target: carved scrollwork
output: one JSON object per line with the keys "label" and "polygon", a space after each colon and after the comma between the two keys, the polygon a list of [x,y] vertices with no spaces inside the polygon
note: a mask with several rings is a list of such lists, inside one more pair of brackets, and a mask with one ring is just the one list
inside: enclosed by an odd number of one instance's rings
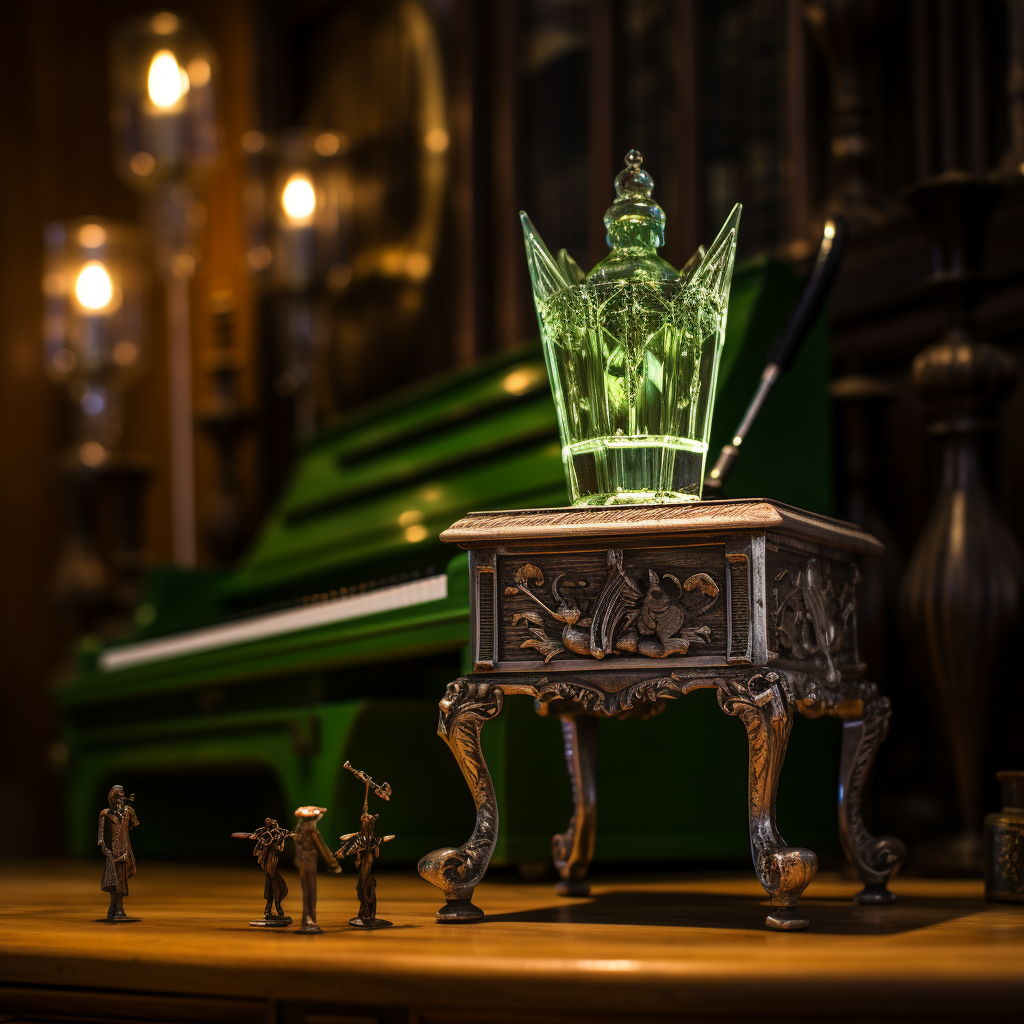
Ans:
{"label": "carved scrollwork", "polygon": [[485,721],[497,716],[502,709],[504,696],[501,688],[486,682],[478,682],[464,677],[448,684],[445,695],[439,703],[438,735],[449,743],[460,742],[471,728],[473,719],[480,719],[480,726]]}
{"label": "carved scrollwork", "polygon": [[654,659],[687,654],[693,646],[708,645],[712,636],[711,626],[697,622],[720,601],[720,585],[706,572],[693,573],[681,582],[675,574],[648,569],[636,577],[624,571],[622,550],[610,550],[607,554],[609,574],[598,595],[589,595],[587,579],[573,579],[561,572],[546,582],[543,570],[528,561],[515,570],[514,586],[505,587],[505,596],[526,598],[512,614],[511,625],[527,622],[529,635],[520,649],[535,649],[547,663],[564,652],[600,660],[609,655],[640,655]]}
{"label": "carved scrollwork", "polygon": [[829,684],[809,673],[780,670],[796,711],[812,720],[828,715],[847,720],[863,717],[866,706],[878,698],[878,689],[875,684],[858,677],[848,677],[835,684]]}
{"label": "carved scrollwork", "polygon": [[537,684],[537,701],[543,710],[551,702],[563,701],[578,705],[586,712],[609,715],[614,713],[609,710],[609,701],[612,696],[599,687],[574,680],[558,679],[551,679],[544,677]]}
{"label": "carved scrollwork", "polygon": [[476,822],[472,835],[461,847],[435,850],[423,857],[418,866],[419,874],[443,891],[449,901],[468,901],[487,868],[497,840],[498,810],[492,781],[481,750],[480,735],[483,724],[500,713],[505,695],[499,686],[464,677],[449,684],[440,705],[438,733],[447,743],[457,761],[473,797],[477,812]]}
{"label": "carved scrollwork", "polygon": [[536,699],[542,714],[548,705],[558,706],[562,703],[577,705],[584,712],[611,717],[652,717],[664,710],[664,701],[676,699],[695,689],[715,687],[716,681],[706,677],[687,678],[676,672],[666,676],[640,680],[614,692],[576,678],[544,677],[534,684]]}

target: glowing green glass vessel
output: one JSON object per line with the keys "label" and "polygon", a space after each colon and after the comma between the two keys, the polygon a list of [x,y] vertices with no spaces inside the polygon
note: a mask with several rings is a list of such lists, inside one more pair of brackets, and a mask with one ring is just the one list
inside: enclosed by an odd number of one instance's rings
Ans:
{"label": "glowing green glass vessel", "polygon": [[632,149],[615,181],[616,200],[604,216],[610,253],[586,275],[564,249],[553,259],[526,213],[521,213],[528,262],[545,355],[558,418],[564,464],[572,503],[592,505],[646,502],[679,502],[700,500],[741,208],[736,204],[709,250],[699,249],[679,272],[655,252],[664,243],[665,213],[652,199],[653,179],[641,168],[642,156]]}

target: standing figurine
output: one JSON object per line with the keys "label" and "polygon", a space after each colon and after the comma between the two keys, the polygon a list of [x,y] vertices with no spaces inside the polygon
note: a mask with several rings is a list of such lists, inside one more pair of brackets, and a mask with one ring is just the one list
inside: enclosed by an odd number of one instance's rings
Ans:
{"label": "standing figurine", "polygon": [[[105,857],[105,866],[100,889],[110,893],[110,901],[106,921],[110,923],[125,923],[139,919],[128,918],[123,909],[123,897],[128,894],[128,881],[136,872],[136,863],[130,842],[129,830],[139,824],[133,807],[127,806],[123,786],[115,785],[108,791],[108,806],[100,812],[97,844]],[[134,801],[133,793],[126,800]]]}
{"label": "standing figurine", "polygon": [[295,865],[299,872],[303,898],[302,922],[299,932],[318,935],[322,930],[316,923],[317,880],[316,876],[318,851],[334,873],[341,873],[341,866],[328,848],[317,828],[317,824],[327,809],[314,806],[303,806],[294,811],[299,820],[293,835],[296,850]]}
{"label": "standing figurine", "polygon": [[342,845],[335,855],[338,859],[353,855],[359,872],[357,891],[360,907],[358,916],[350,919],[349,924],[354,927],[379,928],[390,926],[392,922],[376,918],[376,884],[372,872],[373,863],[378,856],[381,844],[393,840],[396,836],[390,835],[378,838],[373,832],[378,815],[368,813],[368,797],[371,786],[379,798],[389,802],[391,787],[386,783],[379,787],[367,774],[354,769],[347,760],[343,765],[366,785],[363,808],[360,819],[360,831],[340,837]]}
{"label": "standing figurine", "polygon": [[[292,918],[284,915],[282,901],[288,892],[286,883],[278,868],[279,858],[287,838],[293,838],[294,834],[279,825],[275,819],[267,817],[264,826],[251,833],[232,833],[233,838],[250,839],[255,840],[254,855],[265,874],[264,896],[266,904],[263,918],[250,921],[251,927],[283,927],[292,924]],[[273,912],[276,905],[276,914]]]}

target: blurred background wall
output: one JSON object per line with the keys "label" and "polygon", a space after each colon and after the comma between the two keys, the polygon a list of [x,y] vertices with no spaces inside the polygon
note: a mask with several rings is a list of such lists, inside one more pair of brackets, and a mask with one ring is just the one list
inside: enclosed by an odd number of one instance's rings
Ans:
{"label": "blurred background wall", "polygon": [[[141,219],[140,197],[116,177],[112,157],[108,60],[110,30],[118,23],[150,8],[130,1],[85,7],[71,3],[17,4],[8,11],[12,48],[4,67],[0,120],[5,156],[0,174],[9,197],[0,220],[3,248],[0,290],[5,310],[0,345],[0,562],[2,566],[0,642],[8,653],[0,672],[3,712],[0,727],[0,805],[7,812],[30,810],[23,833],[0,839],[0,849],[60,849],[60,799],[52,767],[63,758],[48,697],[54,675],[66,664],[75,631],[75,617],[54,592],[66,514],[55,481],[58,459],[72,442],[71,410],[65,397],[44,375],[41,358],[43,226],[55,219],[97,215],[137,222]],[[171,560],[170,542],[166,355],[160,290],[152,288],[149,324],[153,344],[149,371],[127,397],[124,450],[144,454],[153,464],[152,488],[145,506],[146,549],[154,562]],[[205,201],[209,214],[203,260],[195,284],[193,336],[197,352],[210,345],[211,327],[203,296],[215,282],[228,282],[239,297],[239,341],[250,345],[249,282],[242,260],[241,160],[237,146],[228,146]],[[178,5],[185,12],[195,12],[214,40],[221,64],[220,120],[226,138],[238,138],[254,121],[254,20],[250,4]],[[206,450],[197,447],[197,481],[210,476]],[[209,500],[199,483],[197,505]]]}
{"label": "blurred background wall", "polygon": [[[900,195],[908,185],[949,169],[1019,171],[1024,154],[1020,5],[999,0],[820,0],[382,0],[371,5],[351,0],[224,0],[175,5],[204,29],[216,53],[220,160],[198,191],[201,256],[190,289],[192,400],[200,412],[214,391],[209,362],[221,329],[229,329],[238,360],[237,399],[254,415],[236,445],[238,483],[250,535],[283,484],[299,437],[273,309],[259,276],[265,265],[248,217],[255,159],[287,128],[304,125],[336,134],[356,185],[352,256],[332,277],[330,356],[317,365],[315,426],[404,383],[518,344],[536,333],[516,213],[526,207],[545,238],[589,266],[604,250],[603,212],[625,149],[641,148],[670,221],[665,256],[678,265],[712,235],[734,201],[743,201],[742,257],[777,256],[803,267],[827,213],[846,213],[856,237],[832,306],[837,511],[874,529],[890,546],[886,560],[866,583],[863,632],[871,673],[893,697],[897,712],[880,768],[881,828],[928,835],[951,817],[951,770],[898,626],[898,585],[939,486],[922,403],[910,385],[911,360],[944,329],[942,304],[928,289],[930,236]],[[0,836],[0,852],[55,851],[61,846],[57,774],[64,756],[47,695],[83,623],[57,583],[67,512],[54,472],[75,435],[70,404],[44,373],[41,353],[43,228],[54,219],[96,215],[140,223],[144,204],[114,172],[107,42],[115,26],[152,8],[129,0],[94,5],[42,0],[9,6],[0,103],[2,217],[0,227],[0,812],[19,825]],[[149,564],[173,560],[164,293],[154,282],[149,295],[150,354],[147,372],[128,393],[122,451],[144,457],[153,471],[144,512],[144,550]],[[978,315],[979,333],[1020,361],[1024,306],[1024,259],[1019,244],[1024,205],[1013,190],[996,213],[985,259],[992,285]],[[1024,409],[1018,384],[983,447],[994,500],[1018,540],[1024,533],[1024,449],[1018,444]],[[217,510],[222,482],[209,436],[197,429],[194,442],[198,563],[211,565],[219,557],[207,526]],[[995,729],[992,758],[1020,756],[1016,739]],[[998,680],[1007,707],[1019,706],[1019,678],[1011,671]]]}

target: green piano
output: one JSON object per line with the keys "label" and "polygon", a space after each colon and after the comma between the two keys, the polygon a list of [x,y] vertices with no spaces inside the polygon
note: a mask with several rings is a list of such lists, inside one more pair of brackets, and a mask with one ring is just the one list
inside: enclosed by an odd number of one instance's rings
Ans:
{"label": "green piano", "polygon": [[[444,794],[465,792],[450,754],[436,734],[437,704],[448,681],[467,670],[468,596],[465,556],[439,543],[438,533],[469,510],[564,505],[567,500],[553,405],[539,342],[435,378],[361,409],[321,432],[300,455],[292,478],[245,559],[230,572],[153,569],[131,634],[108,646],[81,643],[75,672],[55,690],[70,756],[66,766],[68,836],[77,855],[94,851],[96,815],[115,781],[138,794],[135,847],[141,858],[243,857],[247,852],[228,835],[256,827],[269,814],[290,825],[295,806],[315,803],[330,809],[320,828],[328,841],[357,827],[363,791],[342,765],[346,759],[394,788],[381,825],[398,838],[384,848],[384,861],[413,864],[423,853],[470,831],[475,813],[469,798],[454,808]],[[671,706],[655,722],[601,721],[597,862],[748,861],[745,735],[739,723],[720,714],[710,690]],[[820,323],[749,436],[727,492],[731,496],[767,496],[826,514],[832,511],[827,337]],[[550,860],[550,836],[564,828],[572,808],[558,721],[536,716],[526,704],[513,703],[485,732],[485,747],[498,795],[503,830],[493,861],[535,871]],[[716,407],[713,454],[739,420],[798,290],[796,275],[781,263],[758,259],[736,268]],[[799,719],[789,749],[788,779],[799,778],[800,800],[782,778],[779,817],[790,844],[836,849],[833,771],[820,769],[839,753],[831,719],[807,730]]]}

